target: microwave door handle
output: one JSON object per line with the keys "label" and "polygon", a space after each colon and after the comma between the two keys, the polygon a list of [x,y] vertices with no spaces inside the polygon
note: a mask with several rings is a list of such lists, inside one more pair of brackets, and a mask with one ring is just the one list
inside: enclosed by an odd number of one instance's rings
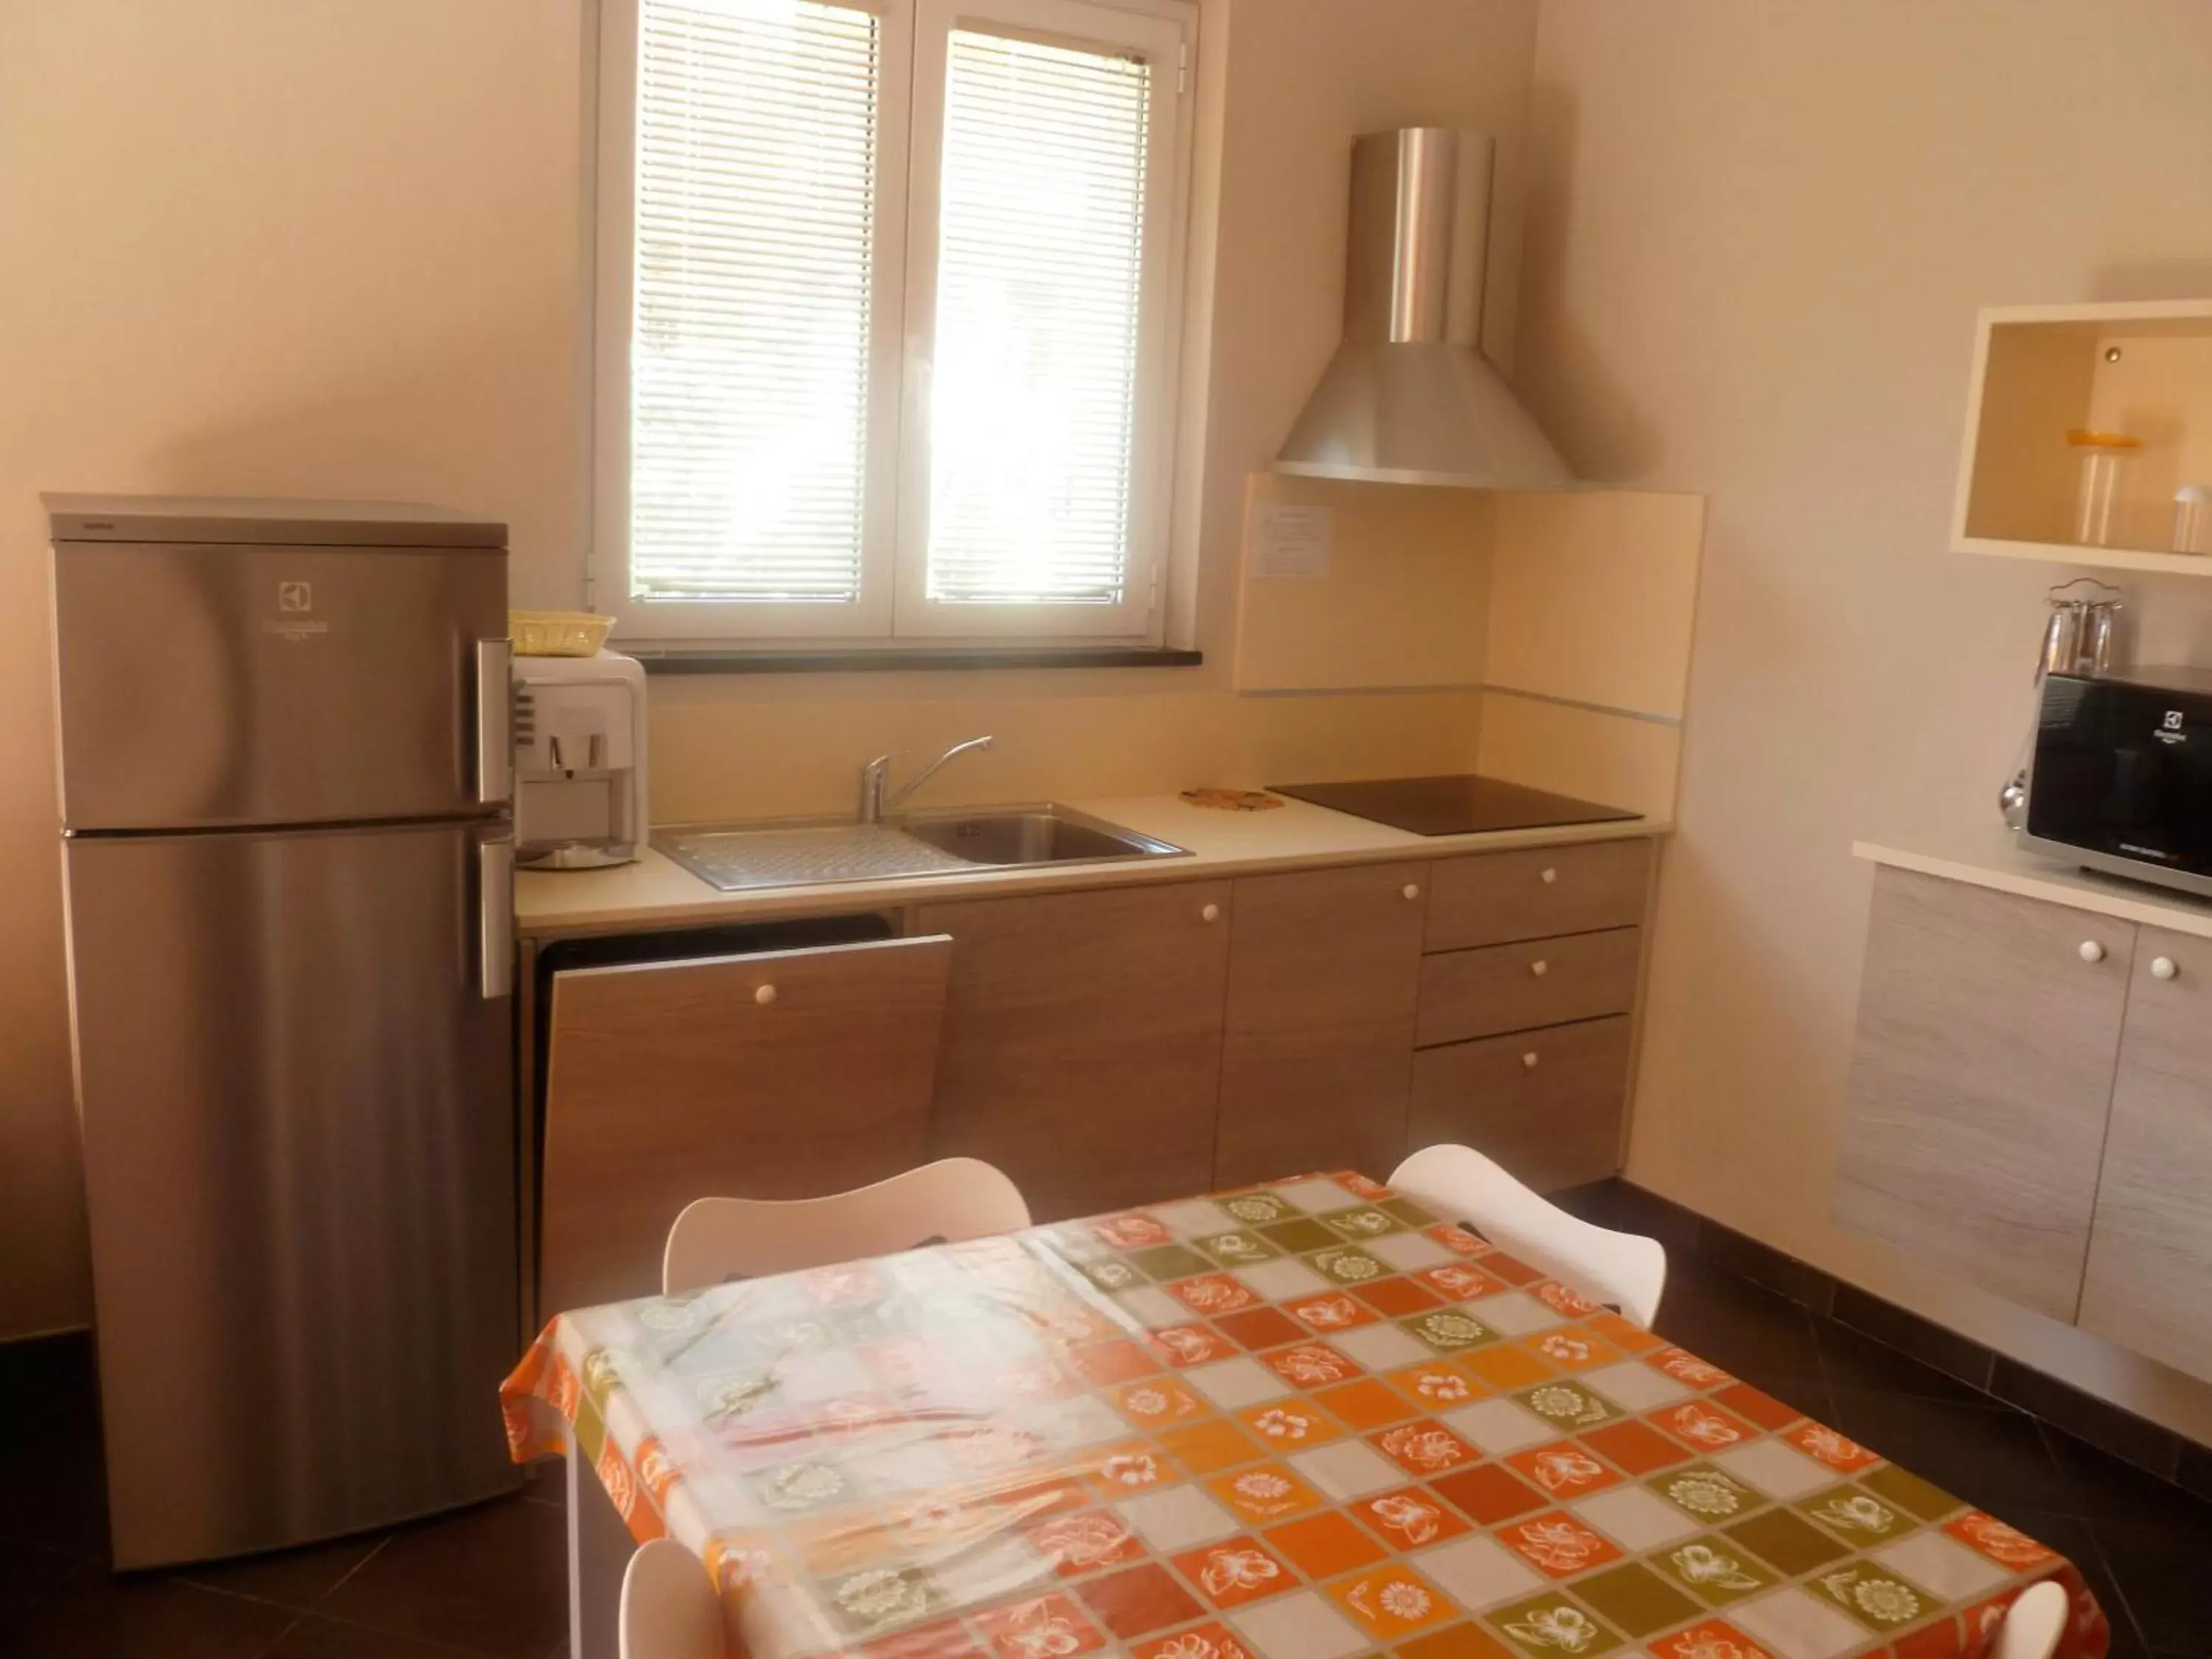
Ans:
{"label": "microwave door handle", "polygon": [[512,836],[502,834],[477,842],[478,884],[478,991],[483,1000],[497,1000],[513,994],[515,951],[514,900],[516,846]]}
{"label": "microwave door handle", "polygon": [[513,795],[513,733],[512,641],[507,638],[478,640],[476,643],[476,800],[483,805],[504,805]]}

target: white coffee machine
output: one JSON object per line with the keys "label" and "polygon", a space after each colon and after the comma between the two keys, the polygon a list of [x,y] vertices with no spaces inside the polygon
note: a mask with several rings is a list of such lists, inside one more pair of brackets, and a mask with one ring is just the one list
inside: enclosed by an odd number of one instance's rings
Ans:
{"label": "white coffee machine", "polygon": [[603,649],[592,657],[517,657],[514,663],[517,863],[526,868],[592,868],[634,861],[647,838],[645,679],[636,660]]}

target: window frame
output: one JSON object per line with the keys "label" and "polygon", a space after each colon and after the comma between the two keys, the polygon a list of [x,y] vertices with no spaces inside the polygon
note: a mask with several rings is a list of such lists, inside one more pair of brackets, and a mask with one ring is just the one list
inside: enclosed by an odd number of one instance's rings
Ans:
{"label": "window frame", "polygon": [[[900,442],[900,410],[878,391],[900,371],[902,294],[891,260],[904,258],[913,35],[908,0],[817,0],[876,16],[879,27],[878,141],[874,184],[878,204],[870,270],[867,465],[864,477],[860,598],[854,603],[640,600],[630,593],[631,346],[635,325],[637,103],[641,0],[601,0],[599,51],[592,325],[594,375],[592,601],[629,642],[689,645],[759,640],[850,644],[889,633],[891,595],[880,560],[896,531],[896,498],[878,486]],[[750,613],[742,633],[731,627],[740,612]]]}
{"label": "window frame", "polygon": [[[820,646],[861,651],[1033,645],[1159,647],[1164,641],[1173,526],[1199,15],[1194,0],[817,0],[875,15],[880,27],[876,219],[872,249],[868,413],[860,598],[854,603],[635,600],[629,591],[639,0],[599,0],[590,169],[592,544],[586,559],[586,603],[617,618],[617,643],[645,649],[795,650]],[[1152,64],[1130,490],[1128,562],[1121,603],[941,604],[927,599],[928,472],[927,418],[947,58],[951,33],[963,28],[1090,48],[1124,47]]]}

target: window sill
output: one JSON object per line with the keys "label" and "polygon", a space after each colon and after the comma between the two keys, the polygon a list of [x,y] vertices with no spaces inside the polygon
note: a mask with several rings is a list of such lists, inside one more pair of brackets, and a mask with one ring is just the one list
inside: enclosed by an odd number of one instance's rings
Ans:
{"label": "window sill", "polygon": [[[633,653],[647,674],[725,674],[1087,668],[1183,668],[1201,665],[1204,655],[1197,649],[1045,646],[1030,647],[684,650],[669,651],[639,650]],[[612,648],[625,649],[619,640]]]}

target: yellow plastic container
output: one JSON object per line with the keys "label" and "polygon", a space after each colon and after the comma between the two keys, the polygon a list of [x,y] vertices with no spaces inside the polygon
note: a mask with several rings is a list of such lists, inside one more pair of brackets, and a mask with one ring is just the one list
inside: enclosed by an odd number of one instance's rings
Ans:
{"label": "yellow plastic container", "polygon": [[580,611],[514,611],[509,613],[510,631],[515,653],[520,656],[554,657],[592,657],[601,648],[616,619],[610,617]]}

